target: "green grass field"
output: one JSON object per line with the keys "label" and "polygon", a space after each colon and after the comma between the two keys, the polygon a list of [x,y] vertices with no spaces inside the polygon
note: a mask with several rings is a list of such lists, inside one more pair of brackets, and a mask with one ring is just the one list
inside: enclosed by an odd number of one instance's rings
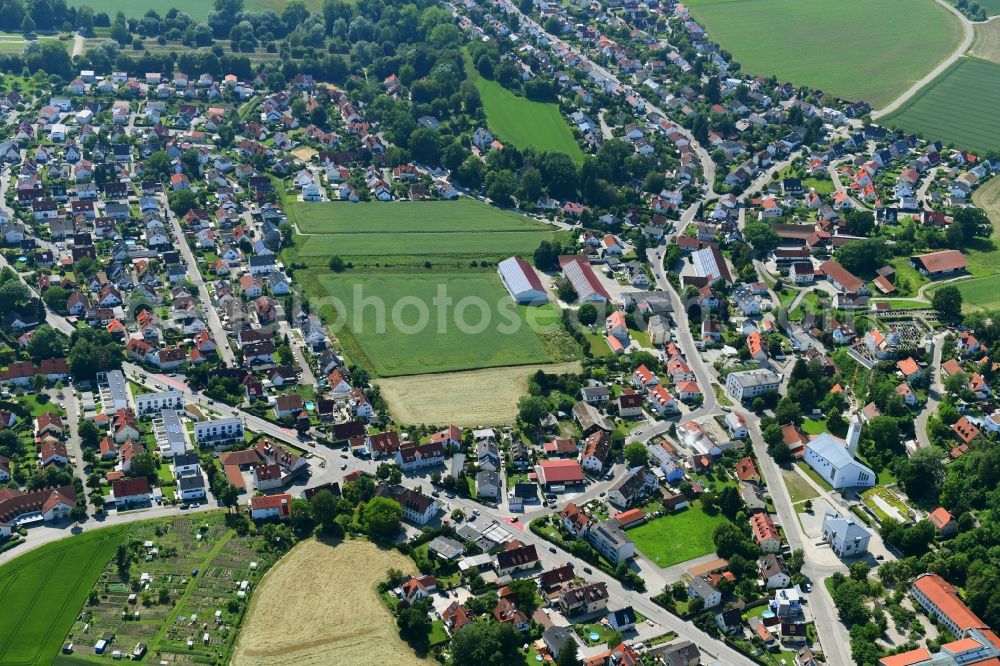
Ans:
{"label": "green grass field", "polygon": [[[953,283],[959,290],[963,298],[963,310],[967,312],[986,309],[991,310],[1000,308],[1000,273],[989,276],[960,281]],[[929,292],[928,297],[933,295]]]}
{"label": "green grass field", "polygon": [[958,18],[931,0],[843,0],[837,3],[818,0],[694,0],[686,3],[692,14],[704,27],[710,39],[721,44],[747,72],[764,76],[773,75],[796,84],[811,86],[850,100],[866,100],[877,109],[891,101],[948,56],[961,41],[961,30]]}
{"label": "green grass field", "polygon": [[303,237],[297,249],[299,257],[309,265],[325,265],[331,256],[339,255],[346,259],[353,257],[373,257],[376,262],[387,263],[422,264],[426,261],[436,262],[436,257],[475,257],[479,259],[499,260],[516,253],[530,256],[542,240],[550,240],[555,236],[555,232],[503,232],[499,233],[461,232],[450,234],[415,232],[407,234],[329,234]]}
{"label": "green grass field", "polygon": [[[337,334],[352,356],[382,376],[395,376],[547,362],[551,360],[537,335],[526,324],[524,318],[495,275],[490,273],[432,274],[398,274],[322,275],[316,280],[326,294],[344,305],[343,329]],[[441,289],[454,305],[440,308],[432,301]],[[362,300],[374,299],[383,305],[361,305]],[[326,305],[324,315],[332,322],[330,306]]]}
{"label": "green grass field", "polygon": [[[90,5],[95,11],[103,11],[113,18],[118,11],[124,12],[127,17],[141,18],[150,9],[154,9],[162,18],[172,7],[189,15],[192,19],[203,23],[207,20],[208,14],[214,8],[212,2],[195,0],[141,0],[134,2],[127,0],[101,0],[97,2],[90,0],[67,0],[67,5],[72,6]],[[246,12],[260,13],[267,9],[273,9],[280,14],[283,8],[287,4],[287,0],[244,0],[244,8]],[[306,0],[307,7],[313,10],[321,9],[322,3],[317,0]]]}
{"label": "green grass field", "polygon": [[530,255],[542,240],[556,240],[564,234],[545,224],[507,212],[472,199],[465,198],[455,201],[348,204],[340,202],[315,203],[289,202],[290,217],[304,234],[296,237],[296,246],[291,253],[295,259],[313,267],[325,267],[331,256],[339,255],[359,268],[374,270],[422,268],[427,260],[436,268],[467,270],[471,261],[486,260],[495,263],[514,254]]}
{"label": "green grass field", "polygon": [[403,233],[424,232],[447,233],[458,232],[537,231],[544,226],[534,220],[490,206],[471,198],[464,197],[454,201],[439,201],[415,202],[411,201],[364,203],[331,202],[325,203],[301,202],[290,203],[291,211],[302,234],[357,233]]}
{"label": "green grass field", "polygon": [[126,530],[123,526],[86,533],[46,545],[13,560],[0,567],[0,606],[3,610],[4,621],[0,623],[0,663],[20,666],[51,664],[56,655],[76,616],[105,566],[114,554]]}
{"label": "green grass field", "polygon": [[884,120],[885,124],[953,144],[959,147],[982,152],[1000,149],[1000,115],[996,111],[1000,103],[1000,64],[963,57],[899,110]]}
{"label": "green grass field", "polygon": [[483,103],[489,128],[501,142],[508,142],[521,149],[531,147],[545,151],[566,153],[578,164],[582,164],[584,156],[567,121],[563,115],[558,104],[533,101],[515,94],[498,83],[479,76],[466,56],[466,76],[474,81]]}
{"label": "green grass field", "polygon": [[655,519],[641,526],[628,530],[627,534],[635,542],[637,550],[661,567],[667,567],[705,555],[714,551],[713,532],[718,525],[726,522],[726,518],[719,514],[713,516],[707,515],[699,506]]}

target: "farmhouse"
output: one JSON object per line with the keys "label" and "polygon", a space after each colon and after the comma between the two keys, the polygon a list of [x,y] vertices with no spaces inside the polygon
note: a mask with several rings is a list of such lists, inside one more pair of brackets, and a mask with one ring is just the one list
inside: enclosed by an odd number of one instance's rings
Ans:
{"label": "farmhouse", "polygon": [[942,250],[910,257],[911,266],[917,269],[921,274],[934,279],[965,271],[967,267],[965,258],[959,250]]}
{"label": "farmhouse", "polygon": [[732,283],[733,281],[725,259],[721,252],[716,247],[707,247],[696,251],[692,255],[695,273],[700,282],[699,287],[707,284],[711,285],[720,280],[726,283]]}
{"label": "farmhouse", "polygon": [[868,289],[864,281],[855,276],[834,260],[829,260],[820,265],[819,271],[840,293],[867,293]]}
{"label": "farmhouse", "polygon": [[519,257],[511,257],[502,261],[498,266],[498,273],[501,280],[513,299],[520,304],[540,305],[548,300],[545,289],[533,268],[525,261]]}

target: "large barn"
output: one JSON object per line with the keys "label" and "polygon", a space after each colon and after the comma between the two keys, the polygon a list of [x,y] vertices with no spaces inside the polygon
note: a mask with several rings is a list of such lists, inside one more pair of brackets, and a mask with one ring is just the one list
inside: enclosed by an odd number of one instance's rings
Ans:
{"label": "large barn", "polygon": [[590,301],[605,302],[610,301],[610,296],[600,282],[586,258],[575,256],[561,256],[559,260],[563,275],[572,285],[578,296],[580,302],[586,302]]}
{"label": "large barn", "polygon": [[534,269],[525,261],[518,257],[511,257],[499,263],[498,268],[499,276],[507,290],[518,304],[541,304],[547,301],[547,296],[544,288]]}

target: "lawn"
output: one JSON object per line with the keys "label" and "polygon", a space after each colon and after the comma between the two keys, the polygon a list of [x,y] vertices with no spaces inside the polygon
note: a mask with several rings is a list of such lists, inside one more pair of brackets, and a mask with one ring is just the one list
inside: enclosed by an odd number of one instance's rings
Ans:
{"label": "lawn", "polygon": [[521,149],[532,147],[541,151],[566,153],[578,164],[583,164],[583,153],[562,113],[558,104],[533,101],[515,94],[497,82],[480,77],[467,58],[466,74],[474,81],[480,95],[486,115],[489,129],[502,142],[508,142]]}
{"label": "lawn", "polygon": [[693,0],[686,3],[695,19],[704,26],[710,39],[721,44],[747,72],[810,86],[849,100],[865,100],[877,108],[890,102],[943,60],[961,41],[961,29],[957,18],[931,0],[843,0],[839,3],[820,0]]}
{"label": "lawn", "polygon": [[[317,279],[326,296],[338,304],[324,306],[324,313],[351,357],[384,377],[547,362],[551,360],[539,338],[524,321],[497,277],[493,273],[441,274],[413,274],[323,275]],[[454,305],[438,307],[440,294],[445,294]]]}
{"label": "lawn", "polygon": [[[895,281],[898,291],[895,295],[897,296],[910,297],[915,296],[921,287],[930,281],[927,277],[922,274],[910,264],[909,257],[895,257],[890,263],[896,272],[895,277]],[[904,280],[909,286],[908,290],[899,289]],[[872,293],[879,293],[876,287]]]}
{"label": "lawn", "polygon": [[793,470],[782,470],[782,478],[792,502],[797,503],[812,499],[818,497],[819,493],[804,479],[798,473]]}
{"label": "lawn", "polygon": [[952,143],[959,147],[982,152],[1000,149],[1000,114],[995,113],[1000,103],[1000,64],[969,58],[962,58],[910,100],[899,111],[882,120],[885,124],[942,141],[947,144]]}
{"label": "lawn", "polygon": [[803,461],[799,460],[794,464],[798,465],[800,469],[816,483],[821,487],[828,491],[832,491],[833,490],[832,486],[817,473],[807,464]]}
{"label": "lawn", "polygon": [[812,435],[818,435],[827,432],[827,425],[825,420],[805,419],[802,425],[802,430],[806,433]]}
{"label": "lawn", "polygon": [[725,516],[719,515],[710,516],[699,507],[688,509],[652,520],[627,532],[641,553],[661,567],[666,567],[693,559],[714,552],[713,532],[717,526],[726,522]]}
{"label": "lawn", "polygon": [[126,527],[121,526],[93,531],[45,545],[0,567],[0,603],[6,620],[0,623],[0,663],[27,665],[52,663],[76,616],[105,566],[122,540]]}

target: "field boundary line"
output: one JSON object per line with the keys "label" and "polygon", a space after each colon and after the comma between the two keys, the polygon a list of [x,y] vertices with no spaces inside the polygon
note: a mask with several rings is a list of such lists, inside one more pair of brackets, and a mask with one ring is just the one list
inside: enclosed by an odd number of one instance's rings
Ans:
{"label": "field boundary line", "polygon": [[928,94],[941,83],[945,81],[957,71],[965,61],[965,59],[975,59],[984,62],[990,62],[981,59],[963,55],[942,72],[934,79],[924,86],[916,93],[903,103],[900,107],[878,120],[888,123],[911,108],[915,103]]}

